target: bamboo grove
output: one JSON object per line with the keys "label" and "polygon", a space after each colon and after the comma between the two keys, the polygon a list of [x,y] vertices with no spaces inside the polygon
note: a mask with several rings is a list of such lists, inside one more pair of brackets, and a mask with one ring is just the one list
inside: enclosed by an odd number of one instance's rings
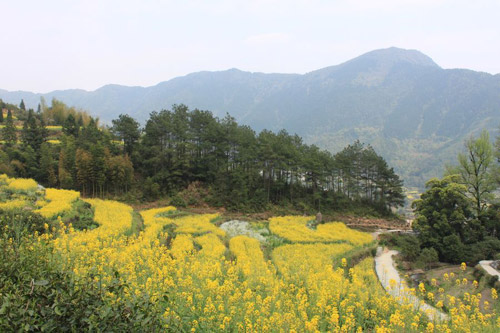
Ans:
{"label": "bamboo grove", "polygon": [[[243,210],[259,210],[273,204],[303,210],[338,210],[356,207],[370,207],[380,212],[387,212],[403,203],[402,182],[381,156],[377,155],[372,147],[356,142],[334,155],[315,146],[305,144],[300,136],[288,134],[284,129],[276,133],[266,130],[257,133],[248,126],[240,125],[229,114],[221,120],[208,111],[190,110],[185,105],[174,105],[171,110],[153,112],[143,128],[130,116],[122,115],[108,128],[99,125],[97,120],[54,100],[51,106],[41,106],[38,111],[17,109],[18,121],[17,141],[7,136],[9,125],[4,120],[2,130],[3,142],[0,163],[1,171],[13,176],[30,177],[47,186],[78,190],[88,196],[126,195],[134,199],[153,200],[165,195],[176,199],[175,205],[196,204],[196,200],[182,193],[196,191],[203,201],[211,205]],[[49,126],[60,126],[61,131],[55,140],[50,140]]]}

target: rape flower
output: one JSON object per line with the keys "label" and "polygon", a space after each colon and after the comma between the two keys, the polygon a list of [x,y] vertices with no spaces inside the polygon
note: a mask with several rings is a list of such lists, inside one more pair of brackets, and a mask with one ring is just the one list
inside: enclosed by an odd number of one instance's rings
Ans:
{"label": "rape flower", "polygon": [[419,286],[419,291],[423,294],[425,294],[426,288],[425,290],[425,286],[423,282],[420,282],[418,288]]}

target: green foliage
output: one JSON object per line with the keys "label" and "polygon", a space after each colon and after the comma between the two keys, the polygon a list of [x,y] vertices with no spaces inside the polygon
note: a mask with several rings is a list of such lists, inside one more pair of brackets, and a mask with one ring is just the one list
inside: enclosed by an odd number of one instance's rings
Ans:
{"label": "green foliage", "polygon": [[474,200],[474,207],[477,219],[479,218],[493,198],[493,192],[497,186],[494,181],[494,176],[492,173],[493,151],[488,132],[483,130],[480,136],[476,139],[472,137],[465,142],[466,152],[458,154],[458,166],[449,170],[448,173],[456,173],[461,176],[459,182],[466,186],[468,195]]}
{"label": "green foliage", "polygon": [[401,248],[401,253],[405,260],[411,261],[415,261],[421,254],[420,247],[420,243],[417,237],[409,235],[402,235],[398,237],[397,245]]}
{"label": "green foliage", "polygon": [[451,262],[461,262],[463,255],[463,247],[462,240],[469,239],[478,232],[471,223],[473,216],[470,205],[470,201],[465,194],[465,186],[461,184],[456,183],[457,176],[448,176],[441,180],[437,179],[430,180],[426,185],[428,189],[421,196],[421,200],[416,200],[413,204],[416,214],[416,218],[413,224],[413,229],[417,232],[422,247],[427,248],[427,247],[437,249],[441,260]]}
{"label": "green foliage", "polygon": [[62,126],[62,130],[64,134],[69,135],[74,137],[78,137],[79,133],[79,127],[76,122],[74,115],[70,113],[64,122]]}
{"label": "green foliage", "polygon": [[439,260],[438,252],[433,248],[424,248],[420,253],[417,260],[417,266],[423,267],[427,269],[429,269],[431,265],[432,264],[438,262]]}
{"label": "green foliage", "polygon": [[45,101],[42,97],[41,104],[41,113],[44,120],[46,124],[51,125],[62,125],[66,130],[68,135],[72,135],[76,134],[74,125],[70,117],[70,115],[75,119],[78,127],[80,126],[89,124],[91,117],[85,111],[79,110],[73,107],[69,107],[62,102],[54,98],[52,99],[50,107],[46,105]]}
{"label": "green foliage", "polygon": [[46,184],[51,187],[56,187],[57,183],[56,169],[57,165],[55,151],[48,142],[41,145],[40,154],[39,171],[38,175],[35,179],[39,179],[42,183]]}
{"label": "green foliage", "polygon": [[28,146],[32,148],[34,151],[38,152],[42,143],[46,140],[47,134],[45,129],[44,122],[37,116],[31,108],[28,112],[27,117],[23,124],[23,128],[21,132],[21,140],[24,147]]}
{"label": "green foliage", "polygon": [[112,131],[119,139],[123,140],[124,144],[124,153],[132,154],[139,139],[140,135],[139,123],[134,119],[128,115],[121,114],[118,118],[112,121],[113,124]]}
{"label": "green foliage", "polygon": [[[265,209],[271,205],[311,207],[311,210],[339,210],[358,206],[389,214],[390,208],[403,204],[402,181],[387,164],[373,149],[358,142],[335,156],[314,146],[305,145],[297,135],[290,135],[284,130],[277,133],[265,130],[257,134],[247,126],[238,125],[234,119],[228,115],[222,119],[214,118],[210,112],[197,110],[189,111],[185,105],[174,105],[172,111],[166,110],[151,113],[150,118],[146,124],[139,149],[141,156],[135,169],[158,185],[161,194],[174,195],[179,192],[185,202],[179,204],[196,204],[201,199],[198,195],[190,198],[184,193],[191,183],[199,184],[198,189],[205,187],[202,201],[233,210],[255,211]],[[151,187],[149,182],[143,186],[149,197]]]}
{"label": "green foliage", "polygon": [[[136,297],[132,300],[123,301],[128,286],[122,282],[117,272],[104,288],[98,277],[90,275],[76,281],[72,273],[61,271],[49,242],[41,241],[32,235],[35,230],[43,233],[44,220],[39,216],[25,212],[17,212],[2,217],[0,231],[0,331],[110,331],[128,331],[137,332],[162,330],[162,311],[157,310],[163,307],[168,300],[166,295],[157,303],[153,304],[145,293]],[[119,302],[111,302],[105,298],[108,293],[112,293],[121,298]]]}
{"label": "green foliage", "polygon": [[386,246],[398,248],[404,260],[409,261],[416,261],[421,253],[420,242],[416,236],[412,235],[404,234],[389,233],[385,234],[380,234],[380,243]]}
{"label": "green foliage", "polygon": [[98,227],[98,224],[94,220],[94,213],[92,208],[90,204],[82,200],[76,200],[72,206],[72,210],[65,213],[62,217],[62,221],[67,225],[71,224],[75,230],[89,230]]}
{"label": "green foliage", "polygon": [[185,200],[180,196],[178,195],[176,195],[172,197],[170,204],[176,207],[180,207],[182,208],[187,206],[187,204]]}
{"label": "green foliage", "polygon": [[459,166],[453,167],[448,167],[447,174],[442,180],[432,179],[427,183],[427,191],[421,195],[421,199],[414,202],[416,217],[413,227],[417,231],[423,247],[433,248],[437,250],[441,260],[454,263],[465,261],[472,263],[485,259],[492,258],[500,251],[500,217],[493,193],[499,185],[494,181],[499,169],[494,164],[494,152],[490,141],[488,132],[483,131],[478,138],[470,138],[465,142],[466,152],[458,155]]}
{"label": "green foliage", "polygon": [[[289,134],[284,130],[277,133],[265,130],[257,135],[250,127],[240,125],[229,115],[220,120],[207,111],[190,110],[184,105],[174,105],[171,111],[152,112],[141,136],[139,125],[131,116],[123,115],[113,121],[112,133],[124,142],[124,147],[115,143],[109,130],[98,125],[98,120],[70,108],[54,99],[50,108],[43,101],[39,112],[28,111],[23,125],[22,136],[23,145],[9,153],[5,169],[20,176],[34,178],[43,185],[79,190],[83,195],[94,196],[119,195],[123,198],[141,198],[145,200],[155,200],[162,196],[171,197],[177,206],[196,205],[211,205],[239,211],[261,211],[274,206],[301,208],[304,212],[331,211],[336,210],[355,211],[362,215],[390,215],[392,207],[403,205],[402,181],[379,155],[370,147],[357,142],[335,156],[314,146],[305,145],[299,136]],[[59,145],[45,143],[45,123],[62,124],[62,133],[58,134]],[[126,195],[132,188],[134,195]],[[136,177],[145,181],[135,182]]]}
{"label": "green foliage", "polygon": [[143,182],[142,187],[143,196],[145,200],[152,201],[158,199],[160,195],[160,188],[159,184],[155,183],[152,179],[153,178],[149,177]]}
{"label": "green foliage", "polygon": [[495,259],[495,257],[500,251],[500,240],[497,238],[488,236],[482,241],[476,243],[470,244],[466,247],[466,257],[467,262],[474,263],[478,262],[482,260],[490,260]]}
{"label": "green foliage", "polygon": [[16,144],[17,140],[17,138],[16,129],[13,121],[12,114],[11,110],[9,108],[7,115],[7,117],[5,123],[5,127],[1,129],[2,138],[7,146],[12,146]]}
{"label": "green foliage", "polygon": [[459,235],[455,234],[451,234],[442,238],[441,254],[440,254],[443,261],[454,263],[459,263],[465,260],[465,247]]}
{"label": "green foliage", "polygon": [[12,239],[15,246],[20,246],[25,236],[36,233],[41,234],[45,232],[45,225],[51,223],[47,219],[38,214],[21,209],[15,209],[17,210],[1,211],[0,209],[0,231],[5,239]]}

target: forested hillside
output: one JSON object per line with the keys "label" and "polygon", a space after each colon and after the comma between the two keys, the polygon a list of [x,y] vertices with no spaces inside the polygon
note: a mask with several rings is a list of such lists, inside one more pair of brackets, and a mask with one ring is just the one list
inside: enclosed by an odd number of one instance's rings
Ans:
{"label": "forested hillside", "polygon": [[[4,104],[6,116],[2,124],[2,150],[0,154],[0,172],[21,177],[31,177],[47,186],[78,190],[86,196],[119,196],[126,200],[153,200],[167,196],[176,206],[197,205],[209,205],[244,211],[268,209],[273,204],[301,212],[354,210],[359,209],[387,215],[391,208],[401,206],[404,202],[401,179],[373,149],[356,141],[334,155],[313,145],[304,144],[299,135],[290,135],[284,129],[276,133],[266,130],[257,133],[248,126],[239,124],[229,115],[221,119],[213,116],[210,111],[190,110],[185,105],[174,105],[172,109],[152,112],[143,129],[131,116],[122,115],[113,120],[110,128],[100,126],[98,120],[54,100],[51,106],[41,105],[38,111],[25,110],[24,101],[19,108]],[[56,139],[50,139],[48,128],[59,129]]]}
{"label": "forested hillside", "polygon": [[277,131],[283,129],[301,136],[306,144],[314,144],[333,153],[339,152],[347,145],[357,140],[371,145],[392,165],[408,186],[422,187],[428,178],[441,175],[444,164],[452,162],[467,137],[484,129],[494,134],[500,122],[500,76],[460,69],[442,69],[427,56],[417,51],[392,48],[371,52],[336,66],[328,67],[302,75],[250,73],[234,69],[218,72],[198,72],[164,82],[152,87],[127,87],[116,85],[108,85],[91,92],[80,90],[57,91],[46,94],[0,91],[0,98],[15,105],[23,98],[27,105],[35,108],[42,96],[48,101],[55,97],[70,105],[88,110],[108,124],[121,114],[128,114],[144,125],[151,110],[160,110],[181,103],[203,110],[212,110],[215,116],[223,118],[227,112],[241,124],[248,125],[255,131],[266,129]]}

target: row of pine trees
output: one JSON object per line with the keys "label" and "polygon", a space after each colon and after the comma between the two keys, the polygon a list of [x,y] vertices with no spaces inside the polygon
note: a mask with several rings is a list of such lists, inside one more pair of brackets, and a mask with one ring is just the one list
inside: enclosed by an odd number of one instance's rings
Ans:
{"label": "row of pine trees", "polygon": [[[35,178],[44,185],[78,189],[85,195],[93,196],[126,195],[139,199],[154,200],[162,196],[176,197],[194,183],[202,187],[206,202],[212,205],[244,210],[260,210],[272,205],[290,206],[299,209],[338,210],[367,205],[383,213],[403,204],[402,181],[372,147],[356,142],[334,155],[313,145],[306,145],[298,135],[291,135],[284,130],[275,133],[265,130],[257,134],[249,126],[240,125],[228,115],[220,120],[209,111],[189,110],[185,105],[174,105],[171,110],[152,112],[144,127],[129,115],[121,115],[108,127],[99,126],[98,121],[87,114],[66,106],[55,99],[50,107],[44,104],[36,110],[23,110],[24,102],[15,111],[23,125],[21,130],[16,132],[11,112],[7,115],[2,131],[3,147],[0,157],[0,172]],[[49,144],[47,125],[62,125],[62,133],[58,136],[59,144]]]}

